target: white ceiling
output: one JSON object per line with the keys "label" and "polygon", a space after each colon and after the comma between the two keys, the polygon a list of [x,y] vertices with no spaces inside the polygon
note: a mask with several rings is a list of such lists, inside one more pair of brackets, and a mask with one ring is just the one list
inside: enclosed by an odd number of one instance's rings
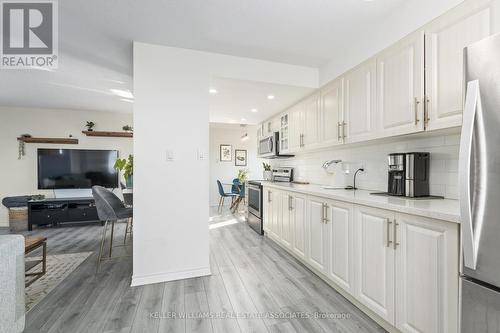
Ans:
{"label": "white ceiling", "polygon": [[[221,123],[234,123],[255,124],[290,106],[314,90],[312,88],[298,87],[266,83],[220,78],[212,80],[211,88],[217,89],[217,94],[210,96],[210,122]],[[276,97],[271,100],[266,97],[271,94]],[[255,108],[258,112],[251,112]]]}
{"label": "white ceiling", "polygon": [[[350,43],[402,3],[415,0],[314,0],[304,1],[274,0],[270,1],[260,0],[204,0],[73,0],[59,2],[59,69],[53,72],[34,70],[4,70],[0,72],[0,105],[48,108],[81,109],[127,112],[132,112],[132,104],[111,93],[110,89],[132,89],[132,40],[150,43],[201,50],[313,67],[318,67],[335,57],[346,43]],[[241,101],[233,100],[225,104],[216,99],[217,112],[213,119],[239,119],[251,101],[249,97],[242,96],[243,90],[258,95],[264,88],[252,83],[244,90],[241,83],[236,83],[234,87],[225,87],[241,96]],[[275,89],[283,96],[275,101],[275,105],[287,103],[299,94],[298,88]],[[262,104],[262,115],[275,106]],[[255,98],[255,104],[262,102]]]}

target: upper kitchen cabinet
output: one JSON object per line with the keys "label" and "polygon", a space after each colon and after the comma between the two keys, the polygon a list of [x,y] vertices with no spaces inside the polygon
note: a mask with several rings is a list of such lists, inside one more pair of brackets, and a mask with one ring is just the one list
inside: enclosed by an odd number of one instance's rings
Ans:
{"label": "upper kitchen cabinet", "polygon": [[321,90],[320,105],[320,111],[319,132],[321,144],[323,146],[331,146],[344,143],[344,135],[342,129],[342,125],[344,122],[344,79],[340,78],[335,80],[327,85]]}
{"label": "upper kitchen cabinet", "polygon": [[290,119],[291,123],[289,136],[290,142],[290,152],[296,152],[307,149],[319,147],[320,137],[318,132],[320,95],[321,94],[317,93],[308,97],[293,107],[291,112]]}
{"label": "upper kitchen cabinet", "polygon": [[377,134],[376,103],[376,60],[372,59],[362,64],[353,70],[346,74],[344,79],[345,85],[345,103],[344,122],[341,123],[342,133],[346,143],[357,142],[375,138]]}
{"label": "upper kitchen cabinet", "polygon": [[291,150],[290,139],[291,110],[288,110],[281,114],[279,118],[280,122],[279,127],[279,145],[280,153],[285,154],[290,152]]}
{"label": "upper kitchen cabinet", "polygon": [[463,48],[488,36],[493,33],[493,16],[494,12],[491,1],[477,0],[479,1],[467,1],[434,21],[425,28],[426,62],[426,98],[427,102],[426,109],[426,129],[431,130],[460,126],[462,122],[463,98]]}
{"label": "upper kitchen cabinet", "polygon": [[424,95],[424,31],[419,31],[410,35],[377,56],[377,84],[378,116],[380,135],[385,137],[424,131],[424,105],[423,101]]}

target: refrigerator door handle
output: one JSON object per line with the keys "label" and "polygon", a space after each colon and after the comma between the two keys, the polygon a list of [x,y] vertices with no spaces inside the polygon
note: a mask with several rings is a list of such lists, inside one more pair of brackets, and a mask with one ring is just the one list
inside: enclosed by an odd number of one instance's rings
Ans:
{"label": "refrigerator door handle", "polygon": [[[480,232],[480,227],[478,224],[474,229],[472,218],[472,203],[471,198],[472,196],[471,179],[472,149],[474,131],[474,127],[477,111],[480,107],[479,86],[479,80],[474,80],[467,83],[467,87],[463,117],[459,162],[459,187],[460,207],[462,230],[462,240],[464,255],[464,265],[469,268],[474,269],[477,267],[478,241],[476,233]],[[482,223],[481,219],[478,219],[477,223]]]}

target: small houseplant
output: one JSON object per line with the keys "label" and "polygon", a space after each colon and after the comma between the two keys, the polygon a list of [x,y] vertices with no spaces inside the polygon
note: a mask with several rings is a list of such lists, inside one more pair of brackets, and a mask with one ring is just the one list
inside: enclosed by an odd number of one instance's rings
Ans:
{"label": "small houseplant", "polygon": [[272,181],[273,177],[271,169],[271,165],[267,163],[263,162],[263,169],[264,167],[263,176],[264,180],[268,181]]}
{"label": "small houseplant", "polygon": [[123,176],[125,179],[127,188],[133,188],[133,155],[129,155],[127,159],[117,159],[115,163],[114,168],[119,170],[123,172]]}
{"label": "small houseplant", "polygon": [[130,125],[126,125],[122,127],[123,131],[129,132],[133,132],[133,127],[129,126]]}
{"label": "small houseplant", "polygon": [[249,171],[246,169],[240,169],[238,173],[238,178],[240,182],[241,183],[245,183],[246,179],[247,181]]}
{"label": "small houseplant", "polygon": [[85,126],[87,129],[87,131],[93,131],[94,126],[95,128],[95,123],[91,121],[87,121]]}

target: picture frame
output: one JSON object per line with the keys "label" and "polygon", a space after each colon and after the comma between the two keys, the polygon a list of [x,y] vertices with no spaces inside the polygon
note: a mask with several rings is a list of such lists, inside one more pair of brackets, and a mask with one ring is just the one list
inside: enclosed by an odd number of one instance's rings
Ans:
{"label": "picture frame", "polygon": [[235,166],[247,166],[247,150],[237,149],[235,151]]}
{"label": "picture frame", "polygon": [[223,162],[231,162],[232,160],[232,146],[227,144],[221,144],[220,147],[220,161]]}

